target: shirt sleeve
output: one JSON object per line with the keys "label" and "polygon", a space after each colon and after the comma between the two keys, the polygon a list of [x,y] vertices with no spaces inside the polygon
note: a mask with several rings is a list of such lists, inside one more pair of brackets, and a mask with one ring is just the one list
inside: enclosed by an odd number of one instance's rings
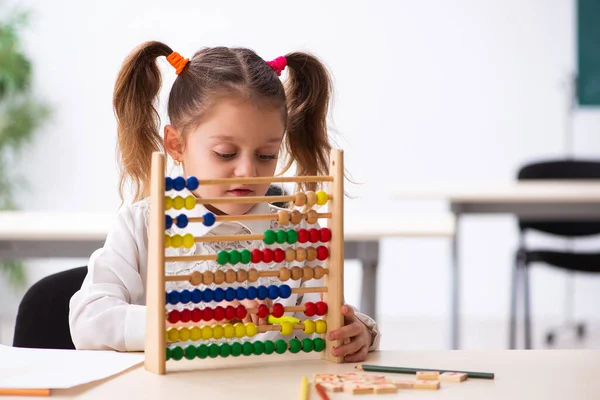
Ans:
{"label": "shirt sleeve", "polygon": [[110,349],[121,351],[143,351],[145,342],[145,299],[144,280],[140,273],[140,264],[146,262],[146,236],[143,209],[131,207],[121,210],[118,214],[115,227],[108,235],[104,246],[93,253],[88,264],[88,272],[80,290],[70,299],[69,323],[72,339],[76,348],[93,350]]}

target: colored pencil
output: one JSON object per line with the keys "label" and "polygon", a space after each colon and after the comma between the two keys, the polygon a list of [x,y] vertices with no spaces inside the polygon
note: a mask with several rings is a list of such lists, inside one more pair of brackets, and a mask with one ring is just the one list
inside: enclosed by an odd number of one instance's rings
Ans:
{"label": "colored pencil", "polygon": [[301,381],[301,385],[300,400],[308,400],[308,378],[305,376],[304,376]]}
{"label": "colored pencil", "polygon": [[415,374],[419,371],[436,371],[442,373],[446,372],[450,372],[465,373],[470,378],[490,379],[494,379],[494,373],[453,370],[432,369],[422,368],[414,368],[400,367],[386,366],[372,365],[363,364],[355,366],[356,369],[369,372],[381,372],[396,373]]}
{"label": "colored pencil", "polygon": [[50,389],[28,389],[22,388],[24,389],[18,388],[0,388],[0,396],[4,395],[19,396],[50,396]]}
{"label": "colored pencil", "polygon": [[317,392],[322,400],[330,400],[329,396],[327,394],[322,386],[318,383],[316,383],[315,386]]}

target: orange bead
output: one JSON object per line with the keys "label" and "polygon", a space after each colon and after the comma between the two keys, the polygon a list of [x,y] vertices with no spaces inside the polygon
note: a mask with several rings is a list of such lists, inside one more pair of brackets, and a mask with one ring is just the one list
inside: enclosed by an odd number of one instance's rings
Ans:
{"label": "orange bead", "polygon": [[291,220],[292,224],[296,225],[300,223],[301,222],[303,218],[301,213],[297,210],[293,210],[291,213]]}
{"label": "orange bead", "polygon": [[314,247],[310,247],[307,249],[307,253],[306,260],[309,261],[314,261],[317,257],[317,249],[313,248]]}
{"label": "orange bead", "polygon": [[237,281],[238,283],[242,283],[246,281],[248,278],[248,274],[246,270],[241,269],[237,271]]}
{"label": "orange bead", "polygon": [[295,260],[296,256],[296,252],[295,249],[291,248],[287,248],[285,251],[285,258],[287,262],[291,262]]}
{"label": "orange bead", "polygon": [[214,273],[214,283],[217,284],[222,284],[225,280],[225,273],[221,270],[216,270]]}
{"label": "orange bead", "polygon": [[292,280],[297,280],[301,279],[303,275],[303,271],[302,268],[296,266],[291,268],[291,276]]}
{"label": "orange bead", "polygon": [[306,194],[306,206],[307,208],[311,208],[315,205],[317,201],[317,197],[315,192],[313,191],[307,191]]}
{"label": "orange bead", "polygon": [[314,279],[322,279],[325,274],[325,269],[321,266],[316,266],[314,269]]}
{"label": "orange bead", "polygon": [[298,207],[302,206],[306,204],[307,198],[306,194],[305,194],[301,192],[297,192],[295,195],[294,204]]}
{"label": "orange bead", "polygon": [[310,224],[315,224],[318,220],[318,214],[316,210],[309,210],[307,213],[307,223]]}
{"label": "orange bead", "polygon": [[258,271],[254,268],[252,268],[248,270],[248,281],[250,282],[254,282],[258,280],[259,275]]}
{"label": "orange bead", "polygon": [[195,286],[199,285],[202,283],[203,277],[202,273],[198,271],[193,271],[191,274],[190,283]]}
{"label": "orange bead", "polygon": [[205,271],[203,274],[203,284],[206,285],[210,285],[213,283],[214,279],[214,275],[212,271]]}
{"label": "orange bead", "polygon": [[226,283],[232,283],[236,281],[237,277],[237,276],[236,272],[232,269],[228,269],[225,273],[225,279]]}
{"label": "orange bead", "polygon": [[281,267],[279,271],[279,280],[284,281],[285,281],[289,280],[291,276],[291,272],[289,268],[285,267]]}
{"label": "orange bead", "polygon": [[284,211],[282,210],[278,212],[278,223],[283,226],[289,224],[290,220],[290,214],[288,211]]}
{"label": "orange bead", "polygon": [[312,279],[314,275],[314,271],[312,267],[306,266],[305,266],[301,269],[303,269],[303,278],[304,280],[308,280]]}
{"label": "orange bead", "polygon": [[296,261],[301,262],[305,260],[307,255],[306,249],[302,248],[297,248],[296,251]]}

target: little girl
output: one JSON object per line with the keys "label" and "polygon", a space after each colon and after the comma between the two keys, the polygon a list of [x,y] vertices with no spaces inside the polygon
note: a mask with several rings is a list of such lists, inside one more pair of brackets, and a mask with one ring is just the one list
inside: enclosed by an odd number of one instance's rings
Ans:
{"label": "little girl", "polygon": [[[313,55],[295,52],[267,63],[250,49],[218,47],[202,49],[190,59],[185,59],[165,44],[153,41],[142,44],[127,57],[117,77],[113,102],[118,125],[118,142],[122,167],[120,191],[123,198],[124,182],[131,181],[135,190],[134,203],[119,210],[116,227],[109,234],[103,247],[92,254],[88,266],[88,273],[81,288],[71,299],[69,319],[73,341],[77,349],[114,349],[118,351],[143,351],[145,339],[145,289],[147,274],[150,163],[153,151],[165,151],[181,169],[181,176],[194,176],[200,180],[218,178],[274,176],[279,155],[286,154],[285,171],[295,164],[298,175],[328,174],[330,145],[327,134],[326,123],[331,84],[327,70]],[[378,349],[380,336],[375,321],[347,304],[340,310],[327,310],[344,314],[346,324],[340,329],[327,332],[328,340],[340,340],[343,344],[332,349],[332,354],[349,362],[363,361],[369,351]],[[207,227],[201,224],[191,224],[183,231],[173,224],[167,235],[190,233],[194,236],[257,233],[280,228],[276,221],[251,221],[246,223],[219,222]],[[266,195],[269,184],[201,186],[194,191],[176,195],[210,198]],[[155,106],[161,85],[161,76],[156,61],[165,56],[177,75],[168,99],[169,124],[164,127],[164,138],[159,134],[160,122]],[[201,216],[208,212],[217,215],[262,214],[279,211],[277,207],[264,203],[254,204],[234,204],[198,205],[187,213],[188,217]],[[265,248],[265,243],[250,242],[218,243],[197,243],[190,249],[168,249],[168,255],[215,253],[219,250]],[[167,263],[166,274],[188,274],[194,271],[217,271],[220,267],[215,261],[183,263]],[[284,300],[275,300],[287,306],[319,301],[319,294],[294,295]],[[321,278],[304,282],[300,280],[285,282],[293,287],[324,284]],[[259,340],[278,339],[279,332],[270,331],[253,337]],[[301,193],[318,190],[316,183],[298,185]],[[286,266],[316,266],[312,261],[293,261]],[[278,76],[287,66],[289,73],[285,88]],[[188,283],[169,283],[167,290],[187,288]],[[276,264],[264,262],[253,266],[258,269],[274,269]],[[282,282],[275,278],[261,278],[259,285]],[[240,301],[245,307],[255,307],[262,301]],[[286,313],[302,320],[304,313]],[[315,227],[302,220],[300,228]],[[294,336],[301,338],[304,333],[294,331]],[[200,289],[218,287],[214,283]],[[214,302],[209,307],[227,305]],[[247,281],[234,284],[247,286]],[[256,324],[266,323],[255,318]]]}

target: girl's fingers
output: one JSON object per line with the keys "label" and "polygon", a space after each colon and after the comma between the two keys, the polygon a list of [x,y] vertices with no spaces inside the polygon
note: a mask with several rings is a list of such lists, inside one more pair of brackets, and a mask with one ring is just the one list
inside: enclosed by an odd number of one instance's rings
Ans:
{"label": "girl's fingers", "polygon": [[359,351],[352,354],[347,355],[344,357],[344,361],[349,362],[360,362],[365,360],[367,356],[368,352],[368,347],[366,346],[362,346],[359,350]]}
{"label": "girl's fingers", "polygon": [[336,357],[344,357],[348,355],[351,355],[357,352],[362,348],[364,344],[359,340],[354,340],[349,343],[340,346],[332,348],[332,355]]}
{"label": "girl's fingers", "polygon": [[328,340],[341,340],[354,337],[361,333],[361,328],[360,323],[356,321],[348,325],[342,327],[336,330],[329,332],[327,336]]}

